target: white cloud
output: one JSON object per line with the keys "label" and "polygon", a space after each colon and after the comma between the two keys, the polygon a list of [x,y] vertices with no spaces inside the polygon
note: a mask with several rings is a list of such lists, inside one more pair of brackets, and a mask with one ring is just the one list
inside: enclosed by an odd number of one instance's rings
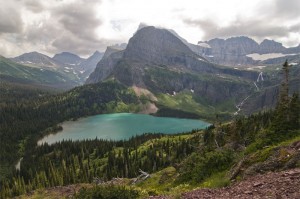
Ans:
{"label": "white cloud", "polygon": [[[294,46],[300,44],[300,17],[298,13],[300,6],[300,0],[242,0],[169,0],[49,0],[45,1],[39,0],[13,0],[4,2],[0,14],[0,39],[1,43],[0,54],[10,57],[29,51],[40,51],[49,55],[63,51],[70,51],[85,56],[96,50],[105,50],[106,45],[111,45],[118,42],[126,42],[134,33],[141,22],[151,25],[163,27],[175,30],[178,34],[192,43],[196,43],[200,40],[216,37],[227,37],[237,35],[250,36],[258,40],[266,37],[282,42],[287,46]],[[11,8],[15,9],[11,12],[7,12]]]}

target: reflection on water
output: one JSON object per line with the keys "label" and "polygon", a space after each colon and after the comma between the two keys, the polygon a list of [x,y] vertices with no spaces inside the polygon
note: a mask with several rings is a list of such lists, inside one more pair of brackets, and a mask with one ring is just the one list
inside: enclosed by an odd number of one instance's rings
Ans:
{"label": "reflection on water", "polygon": [[174,118],[156,117],[148,115],[139,114],[123,113],[118,113],[114,114],[106,114],[98,115],[80,119],[76,121],[67,121],[62,124],[63,131],[59,132],[55,134],[51,134],[38,141],[38,144],[46,143],[51,144],[59,141],[68,140],[74,140],[95,139],[96,137],[99,139],[109,139],[116,140],[127,139],[135,135],[146,133],[164,133],[168,134],[175,133],[179,133],[189,131],[193,129],[202,129],[206,128],[210,124],[200,120],[184,119]]}

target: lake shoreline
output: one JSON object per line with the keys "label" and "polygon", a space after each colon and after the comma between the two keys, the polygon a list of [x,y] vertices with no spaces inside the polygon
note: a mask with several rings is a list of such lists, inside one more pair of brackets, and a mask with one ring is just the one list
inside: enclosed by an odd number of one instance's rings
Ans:
{"label": "lake shoreline", "polygon": [[167,117],[158,117],[151,115],[136,113],[113,113],[111,114],[102,114],[79,118],[75,121],[73,120],[69,120],[59,124],[62,128],[62,131],[53,133],[49,132],[49,134],[45,135],[37,141],[38,146],[44,143],[51,144],[65,140],[88,140],[98,138],[98,139],[121,140],[129,138],[130,136],[139,135],[143,133],[153,133],[176,134],[190,131],[194,129],[204,129],[211,125],[205,121],[197,119],[190,119]]}

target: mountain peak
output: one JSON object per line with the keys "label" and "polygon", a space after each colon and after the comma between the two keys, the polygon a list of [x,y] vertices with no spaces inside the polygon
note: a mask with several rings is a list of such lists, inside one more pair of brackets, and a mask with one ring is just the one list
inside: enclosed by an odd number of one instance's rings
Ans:
{"label": "mountain peak", "polygon": [[285,51],[286,49],[282,44],[273,40],[265,39],[260,43],[259,47],[260,45],[260,53],[269,53],[271,52],[276,53],[280,53]]}
{"label": "mountain peak", "polygon": [[56,57],[63,56],[68,56],[72,57],[81,58],[77,55],[69,52],[60,52],[62,53],[55,54],[53,58],[55,59]]}
{"label": "mountain peak", "polygon": [[276,41],[267,39],[264,39],[260,44],[261,47],[273,45],[272,46],[280,47],[279,48],[284,46],[280,43]]}
{"label": "mountain peak", "polygon": [[31,56],[41,56],[50,58],[50,57],[44,54],[40,53],[36,51],[32,51],[32,52],[25,53],[17,57]]}
{"label": "mountain peak", "polygon": [[171,55],[173,56],[179,54],[181,55],[186,54],[194,54],[183,42],[168,30],[164,29],[157,28],[153,26],[147,26],[137,31],[135,35],[130,39],[125,52],[124,53],[124,58],[135,60],[141,60],[151,62],[155,62],[164,63],[166,58]]}
{"label": "mountain peak", "polygon": [[45,66],[56,67],[58,64],[48,56],[38,52],[34,51],[33,52],[25,53],[19,56],[10,59],[13,61],[21,64],[32,65],[41,66]]}
{"label": "mountain peak", "polygon": [[77,55],[69,52],[62,52],[58,54],[55,54],[53,58],[53,59],[60,62],[64,64],[75,64],[77,65],[81,63],[84,59],[83,59]]}
{"label": "mountain peak", "polygon": [[101,53],[97,50],[93,53],[95,54],[96,53]]}

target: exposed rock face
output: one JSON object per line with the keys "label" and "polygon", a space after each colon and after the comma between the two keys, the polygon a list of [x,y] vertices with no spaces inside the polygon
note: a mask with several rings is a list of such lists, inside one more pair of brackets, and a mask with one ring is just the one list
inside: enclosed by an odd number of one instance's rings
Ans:
{"label": "exposed rock face", "polygon": [[36,87],[47,87],[65,89],[69,89],[78,85],[76,82],[67,76],[65,76],[59,72],[55,66],[52,67],[48,65],[42,68],[38,65],[34,65],[34,63],[27,60],[35,61],[38,63],[49,61],[49,57],[42,55],[38,53],[29,53],[23,56],[25,64],[21,64],[0,56],[0,83],[5,82],[30,85]]}
{"label": "exposed rock face", "polygon": [[174,70],[185,72],[218,73],[222,73],[241,76],[248,78],[253,78],[256,74],[249,72],[244,72],[228,69],[222,69],[217,67],[192,51],[192,50],[173,34],[167,30],[153,27],[146,27],[137,31],[137,32],[129,41],[128,45],[124,51],[118,51],[118,49],[108,47],[103,58],[99,63],[95,71],[90,76],[86,83],[95,83],[99,81],[102,81],[110,76],[116,77],[125,84],[129,86],[136,85],[145,86],[145,81],[143,77],[149,67],[149,66],[162,67],[175,71]]}
{"label": "exposed rock face", "polygon": [[90,75],[86,81],[87,84],[92,83],[97,83],[97,82],[105,80],[112,72],[114,68],[118,61],[122,58],[123,54],[123,51],[121,51],[111,52],[111,49],[108,48],[103,57],[97,65],[95,69]]}
{"label": "exposed rock face", "polygon": [[206,54],[207,57],[208,55],[208,59],[215,63],[229,65],[236,65],[241,64],[239,65],[253,64],[256,62],[255,61],[245,55],[250,54],[256,51],[259,47],[259,45],[253,40],[247,37],[233,37],[235,38],[230,38],[226,40],[222,39],[213,39],[207,42],[206,43],[211,47],[209,52],[205,52],[211,54]]}
{"label": "exposed rock face", "polygon": [[103,56],[103,58],[107,58],[108,57],[112,54],[116,52],[118,52],[123,50],[125,49],[115,47],[113,46],[108,46]]}
{"label": "exposed rock face", "polygon": [[[162,64],[169,64],[170,62],[177,63],[177,61],[183,60],[186,54],[193,55],[194,53],[180,40],[167,30],[162,29],[158,29],[152,26],[143,28],[136,33],[135,36],[130,39],[128,45],[124,54],[124,58],[127,59],[136,60],[155,63]],[[169,57],[178,57],[178,60],[170,60]]]}
{"label": "exposed rock face", "polygon": [[62,52],[62,53],[54,55],[53,59],[60,62],[64,64],[71,65],[78,65],[83,61],[85,60],[81,58],[77,55],[67,52]]}
{"label": "exposed rock face", "polygon": [[71,53],[65,52],[57,54],[52,58],[46,55],[36,52],[26,53],[17,57],[10,59],[13,61],[18,63],[36,67],[42,69],[53,70],[67,76],[75,81],[80,84],[82,84],[93,71],[96,67],[97,64],[101,59],[104,54],[97,51],[87,59],[82,58],[77,55]]}
{"label": "exposed rock face", "polygon": [[144,27],[136,32],[136,33],[130,40],[125,50],[121,51],[112,48],[108,48],[103,58],[98,64],[95,70],[86,81],[86,83],[96,83],[111,78],[115,79],[127,86],[136,86],[140,88],[146,89],[153,93],[167,93],[180,92],[184,90],[194,90],[194,94],[205,101],[209,104],[215,104],[229,99],[239,101],[247,95],[253,89],[254,85],[248,81],[252,81],[257,78],[258,72],[237,70],[220,67],[211,63],[191,50],[185,43],[183,39],[180,39],[172,33],[167,30],[153,27]]}
{"label": "exposed rock face", "polygon": [[286,48],[280,43],[273,40],[271,40],[265,39],[259,46],[259,48],[258,53],[262,54],[267,53],[284,53],[286,52]]}
{"label": "exposed rock face", "polygon": [[[255,53],[262,54],[278,53],[287,54],[295,54],[300,53],[300,44],[298,47],[288,48],[284,47],[281,43],[271,40],[266,39],[259,44],[252,39],[244,36],[239,37],[234,37],[226,39],[226,40],[218,38],[203,42],[202,41],[198,42],[198,47],[190,47],[193,51],[204,56],[204,57],[213,62],[218,64],[234,66],[257,65],[261,64],[260,61],[254,60],[246,55]],[[207,45],[205,48],[205,44]]]}
{"label": "exposed rock face", "polygon": [[54,60],[50,57],[46,55],[36,52],[31,52],[29,53],[25,53],[21,55],[14,58],[11,58],[12,61],[22,64],[28,65],[43,66],[56,68],[60,66],[61,64],[61,63]]}
{"label": "exposed rock face", "polygon": [[[185,193],[180,197],[185,199],[208,198],[228,199],[253,198],[287,198],[296,199],[300,197],[300,193],[299,189],[300,183],[300,168],[296,169],[274,173],[272,172],[262,175],[254,176],[244,181],[239,182],[229,187],[218,189],[201,189]],[[164,197],[152,197],[155,198],[166,198]]]}
{"label": "exposed rock face", "polygon": [[102,58],[104,53],[98,52],[100,51],[95,51],[94,54],[89,57],[85,60],[80,63],[79,73],[83,76],[84,80],[88,78],[89,75],[93,72],[96,67],[98,63]]}
{"label": "exposed rock face", "polygon": [[286,51],[288,53],[299,53],[300,51],[300,43],[299,45],[295,47],[287,48]]}
{"label": "exposed rock face", "polygon": [[243,55],[255,52],[258,48],[259,46],[255,41],[247,37],[233,37],[235,38],[230,38],[226,40],[220,39],[214,39],[207,42],[211,47],[213,50],[212,52],[215,54],[228,54],[239,55]]}

